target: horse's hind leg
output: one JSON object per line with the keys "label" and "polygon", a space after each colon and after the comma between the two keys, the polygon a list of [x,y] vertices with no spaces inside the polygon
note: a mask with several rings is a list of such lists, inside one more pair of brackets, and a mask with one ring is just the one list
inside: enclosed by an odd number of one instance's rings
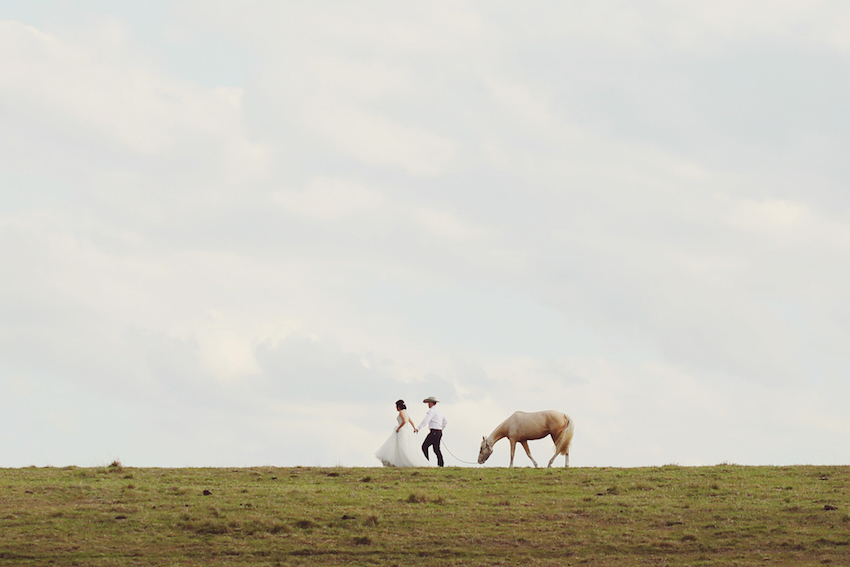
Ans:
{"label": "horse's hind leg", "polygon": [[527,441],[523,440],[521,441],[520,441],[528,456],[531,460],[535,467],[536,468],[538,468],[538,464],[534,459],[531,454],[530,450],[528,446]]}
{"label": "horse's hind leg", "polygon": [[[556,449],[556,451],[554,455],[553,455],[548,464],[548,466],[550,469],[554,461],[560,454]],[[565,462],[565,467],[569,468],[569,453],[566,453],[565,456],[566,461]]]}

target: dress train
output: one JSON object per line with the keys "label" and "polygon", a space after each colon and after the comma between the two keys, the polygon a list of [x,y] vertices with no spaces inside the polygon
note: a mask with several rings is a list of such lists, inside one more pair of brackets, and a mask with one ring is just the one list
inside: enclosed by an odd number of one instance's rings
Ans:
{"label": "dress train", "polygon": [[[430,463],[423,453],[418,440],[414,433],[412,426],[405,425],[397,433],[394,429],[392,434],[378,450],[375,455],[385,467],[430,467]],[[400,414],[397,419],[396,430],[404,421]]]}

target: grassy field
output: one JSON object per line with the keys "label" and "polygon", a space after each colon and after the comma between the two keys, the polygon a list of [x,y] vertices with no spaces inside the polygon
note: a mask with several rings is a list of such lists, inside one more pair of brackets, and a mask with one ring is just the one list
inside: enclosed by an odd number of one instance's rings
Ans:
{"label": "grassy field", "polygon": [[33,468],[0,470],[0,564],[37,566],[60,565],[231,565],[506,565],[850,565],[850,467],[704,467],[531,469],[467,468],[423,469],[337,468],[160,469],[123,468],[116,464],[102,468]]}

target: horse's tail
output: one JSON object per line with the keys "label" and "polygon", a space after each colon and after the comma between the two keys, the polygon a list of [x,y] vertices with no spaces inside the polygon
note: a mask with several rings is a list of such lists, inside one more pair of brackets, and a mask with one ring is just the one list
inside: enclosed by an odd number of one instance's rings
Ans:
{"label": "horse's tail", "polygon": [[564,417],[566,420],[566,425],[558,437],[556,444],[556,454],[569,456],[569,449],[574,433],[574,421],[564,413]]}

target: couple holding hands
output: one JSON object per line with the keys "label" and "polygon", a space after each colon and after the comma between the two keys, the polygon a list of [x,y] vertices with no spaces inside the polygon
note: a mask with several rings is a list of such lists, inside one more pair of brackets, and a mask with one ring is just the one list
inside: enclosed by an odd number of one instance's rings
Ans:
{"label": "couple holding hands", "polygon": [[[442,432],[446,425],[447,421],[441,410],[437,407],[438,400],[433,397],[428,397],[422,402],[428,404],[429,410],[418,427],[414,426],[403,400],[397,400],[396,407],[398,413],[396,429],[376,453],[376,457],[386,466],[407,467],[426,467],[431,466],[428,455],[428,448],[432,447],[437,459],[437,466],[443,467],[444,463],[440,447]],[[414,434],[424,427],[428,427],[429,431],[420,449]]]}

